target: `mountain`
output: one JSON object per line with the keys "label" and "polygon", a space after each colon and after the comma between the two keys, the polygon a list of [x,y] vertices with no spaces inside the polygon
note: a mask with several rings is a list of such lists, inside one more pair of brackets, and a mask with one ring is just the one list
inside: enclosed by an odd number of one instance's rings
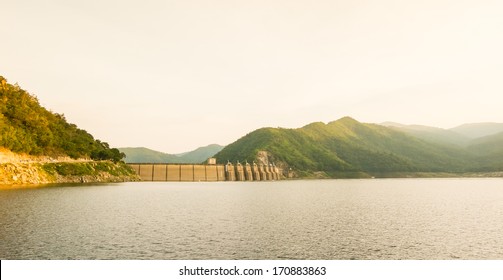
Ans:
{"label": "mountain", "polygon": [[472,141],[467,148],[472,154],[477,155],[475,160],[478,164],[478,170],[483,171],[499,171],[503,170],[503,132],[501,133],[495,134],[479,138]]}
{"label": "mountain", "polygon": [[401,131],[418,138],[427,141],[431,142],[445,145],[449,145],[466,146],[470,142],[470,138],[462,134],[450,130],[439,128],[427,126],[417,125],[407,125],[396,123],[390,122],[386,122],[381,125]]}
{"label": "mountain", "polygon": [[478,123],[464,124],[450,129],[450,131],[460,134],[470,139],[474,139],[491,135],[503,132],[503,123],[495,123],[488,122],[484,123]]}
{"label": "mountain", "polygon": [[118,149],[126,155],[125,160],[128,163],[179,163],[179,159],[176,155],[168,154],[146,148],[142,147],[135,147],[129,148],[120,148]]}
{"label": "mountain", "polygon": [[120,148],[118,149],[126,155],[125,162],[146,163],[199,163],[203,162],[217,153],[223,149],[224,147],[216,144],[212,144],[207,146],[198,148],[192,151],[179,154],[169,154],[141,147],[135,148]]}
{"label": "mountain", "polygon": [[192,151],[180,154],[176,154],[183,162],[190,163],[200,163],[215,155],[217,153],[221,151],[221,150],[225,147],[217,144],[212,144],[204,147],[200,147]]}
{"label": "mountain", "polygon": [[468,149],[477,154],[480,155],[503,154],[503,132],[479,138],[474,140],[470,142]]}
{"label": "mountain", "polygon": [[99,140],[94,139],[92,135],[73,124],[67,122],[64,116],[51,112],[40,105],[37,98],[20,88],[17,84],[13,85],[8,83],[6,79],[0,76],[0,147],[4,147],[13,152],[34,155],[61,156],[68,156],[72,158],[89,158],[97,160],[101,160],[110,159],[114,161],[120,161],[124,155],[120,153],[118,149],[110,148],[108,144]]}
{"label": "mountain", "polygon": [[262,128],[252,132],[226,147],[215,156],[220,162],[228,160],[233,161],[265,161],[259,156],[267,153],[266,160],[282,167],[308,173],[323,172],[331,177],[338,176],[352,176],[350,174],[376,174],[398,172],[460,172],[469,170],[473,155],[464,149],[430,142],[424,140],[395,129],[375,124],[367,124],[361,123],[349,117],[345,117],[336,121],[326,124],[319,122],[310,124],[298,129],[268,128]]}

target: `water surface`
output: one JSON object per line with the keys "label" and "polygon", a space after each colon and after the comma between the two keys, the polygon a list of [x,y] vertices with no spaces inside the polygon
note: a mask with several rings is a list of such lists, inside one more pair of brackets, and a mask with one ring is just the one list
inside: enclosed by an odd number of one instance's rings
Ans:
{"label": "water surface", "polygon": [[503,259],[503,179],[377,179],[373,180],[324,180],[268,182],[156,183],[129,183],[105,185],[65,186],[0,191],[0,259],[459,259]]}

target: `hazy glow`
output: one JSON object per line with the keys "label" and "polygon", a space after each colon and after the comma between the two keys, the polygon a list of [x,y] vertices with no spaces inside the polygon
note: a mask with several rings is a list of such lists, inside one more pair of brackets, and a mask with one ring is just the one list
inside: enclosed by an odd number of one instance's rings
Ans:
{"label": "hazy glow", "polygon": [[246,133],[263,126],[299,127],[313,121],[330,121],[348,115],[365,122],[393,121],[447,127],[463,123],[484,121],[503,122],[502,98],[503,56],[503,2],[482,0],[468,1],[332,1],[234,1],[179,0],[175,1],[38,1],[16,0],[1,4],[0,29],[0,74],[36,95],[46,107],[66,115],[67,119],[114,146],[144,146],[172,153],[187,151],[210,143],[228,144]]}

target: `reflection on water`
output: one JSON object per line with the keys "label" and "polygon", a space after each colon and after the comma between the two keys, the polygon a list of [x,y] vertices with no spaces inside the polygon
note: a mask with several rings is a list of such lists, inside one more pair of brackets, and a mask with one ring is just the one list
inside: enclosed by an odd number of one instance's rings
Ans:
{"label": "reflection on water", "polygon": [[131,183],[89,186],[64,186],[0,191],[0,258],[5,259],[459,259],[503,259],[503,179],[388,179],[384,180],[329,180],[262,182],[168,183]]}

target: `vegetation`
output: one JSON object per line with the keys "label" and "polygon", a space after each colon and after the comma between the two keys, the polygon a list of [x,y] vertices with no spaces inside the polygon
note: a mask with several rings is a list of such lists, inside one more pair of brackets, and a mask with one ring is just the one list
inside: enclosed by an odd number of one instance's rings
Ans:
{"label": "vegetation", "polygon": [[393,123],[386,123],[382,125],[386,126],[413,136],[426,141],[446,145],[454,145],[460,147],[465,146],[469,143],[471,139],[467,137],[452,130],[425,126],[415,125],[404,125]]}
{"label": "vegetation", "polygon": [[503,171],[503,132],[492,135],[483,137],[473,140],[467,148],[472,154],[476,155],[477,171]]}
{"label": "vegetation", "polygon": [[209,145],[204,147],[200,147],[192,151],[180,154],[175,154],[183,161],[180,163],[198,163],[205,162],[208,158],[213,157],[213,156],[224,148],[223,146],[216,144],[211,144]]}
{"label": "vegetation", "polygon": [[[258,160],[257,156],[259,151],[267,151],[269,155],[269,160],[285,167],[294,169],[304,176],[310,176],[319,172],[326,174],[330,177],[364,177],[368,174],[380,176],[387,174],[408,174],[422,172],[447,172],[452,173],[503,170],[503,154],[501,136],[487,139],[471,149],[454,145],[446,145],[447,141],[427,141],[398,130],[374,124],[364,124],[348,117],[326,124],[320,122],[311,124],[298,129],[264,128],[252,132],[226,147],[215,156],[221,161]],[[486,151],[488,145],[492,145],[491,158],[477,151]],[[451,133],[445,136],[452,137]],[[495,155],[492,151],[500,153]]]}
{"label": "vegetation", "polygon": [[472,142],[485,137],[494,135],[503,132],[503,123],[476,123],[464,124],[450,129],[446,129],[417,125],[405,125],[397,123],[388,122],[381,124],[383,125],[406,133],[427,141],[430,142],[447,145],[456,145],[461,147],[465,147],[473,144]]}
{"label": "vegetation", "polygon": [[125,154],[125,161],[129,163],[177,163],[178,158],[174,155],[160,152],[146,148],[142,147],[137,147],[133,148],[119,148],[119,150]]}
{"label": "vegetation", "polygon": [[503,131],[503,123],[492,123],[476,123],[464,124],[454,128],[450,129],[450,131],[454,132],[469,138],[474,139],[492,135]]}
{"label": "vegetation", "polygon": [[62,162],[58,163],[46,163],[42,165],[42,169],[50,175],[69,176],[98,176],[103,173],[109,174],[113,176],[127,176],[134,175],[134,171],[127,167],[125,163],[114,164],[110,164],[110,162],[83,162],[71,163]]}
{"label": "vegetation", "polygon": [[200,163],[205,161],[223,149],[223,146],[214,144],[203,147],[197,148],[196,150],[180,154],[170,154],[164,153],[149,149],[141,147],[135,148],[120,148],[118,149],[126,155],[125,161],[129,163]]}
{"label": "vegetation", "polygon": [[17,84],[13,85],[8,83],[4,78],[0,76],[0,145],[14,152],[23,153],[34,155],[67,156],[74,158],[88,158],[96,160],[111,160],[115,162],[121,161],[125,155],[115,148],[110,148],[108,144],[94,139],[92,135],[73,124],[68,123],[63,115],[50,112],[39,104],[37,98],[20,88]]}

